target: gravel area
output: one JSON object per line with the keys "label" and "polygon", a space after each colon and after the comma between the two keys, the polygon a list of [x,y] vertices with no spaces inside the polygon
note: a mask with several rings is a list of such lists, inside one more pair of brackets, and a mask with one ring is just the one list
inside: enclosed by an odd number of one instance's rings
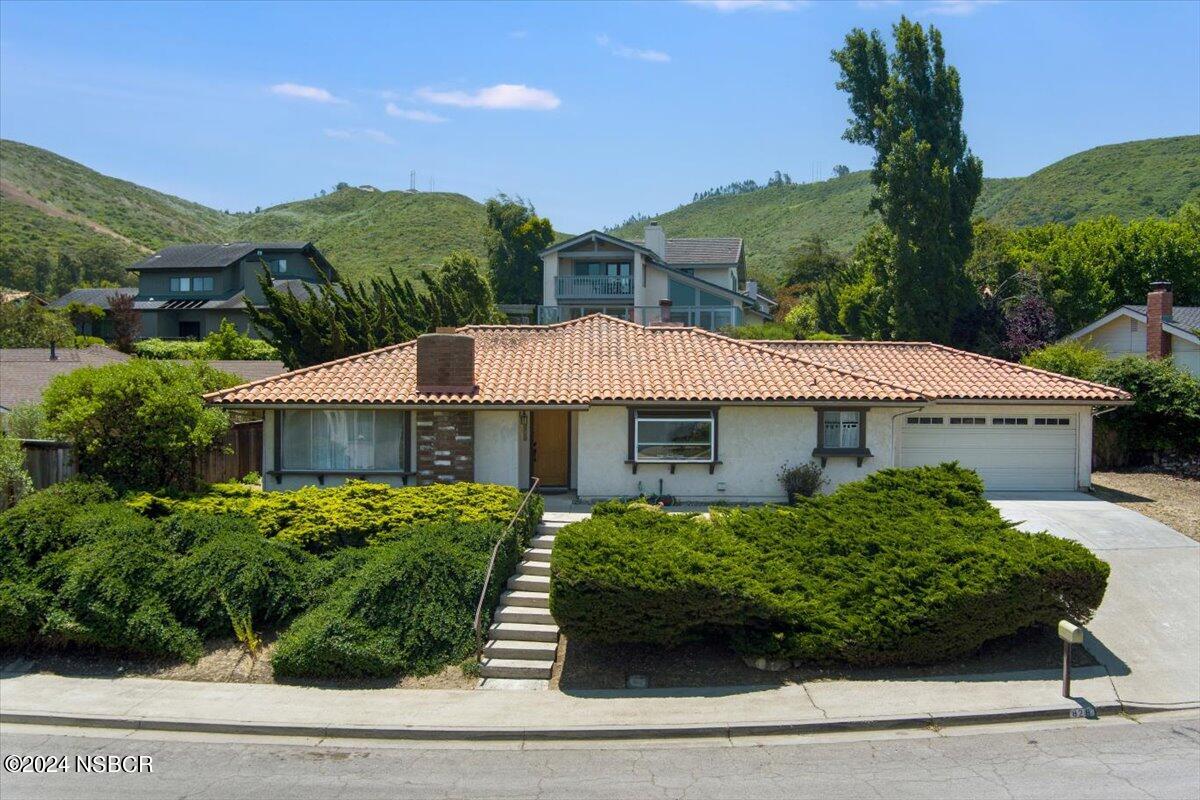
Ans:
{"label": "gravel area", "polygon": [[1163,523],[1200,542],[1200,481],[1152,471],[1138,472],[1097,472],[1092,474],[1092,483],[1095,496],[1136,511]]}

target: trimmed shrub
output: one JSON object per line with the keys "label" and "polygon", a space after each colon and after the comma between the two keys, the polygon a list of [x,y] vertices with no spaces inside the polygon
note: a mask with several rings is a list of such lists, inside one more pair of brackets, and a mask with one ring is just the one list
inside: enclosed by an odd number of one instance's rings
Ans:
{"label": "trimmed shrub", "polygon": [[207,634],[227,633],[231,625],[230,612],[248,616],[253,623],[279,623],[305,607],[304,586],[307,562],[313,558],[292,544],[263,538],[250,518],[234,515],[205,515],[192,511],[174,525],[169,519],[165,526],[179,540],[190,537],[189,550],[175,565],[171,582],[171,599],[180,619]]}
{"label": "trimmed shrub", "polygon": [[83,543],[39,563],[39,572],[52,572],[57,591],[40,633],[49,639],[142,655],[178,658],[194,661],[201,653],[201,642],[197,632],[180,624],[162,599],[170,577],[173,555],[167,543],[151,523],[130,510],[117,506],[84,513],[71,520]]}
{"label": "trimmed shrub", "polygon": [[722,635],[742,654],[800,659],[811,663],[865,666],[930,663],[968,655],[987,641],[1035,625],[1052,625],[1063,617],[1086,623],[1103,599],[1109,568],[1079,544],[1044,534],[1026,534],[1012,528],[984,498],[982,483],[974,473],[949,464],[938,467],[884,470],[823,497],[799,499],[797,506],[728,510],[707,521],[680,518],[650,510],[593,518],[561,530],[552,559],[551,610],[567,637],[606,642],[642,642],[668,646],[710,634]]}
{"label": "trimmed shrub", "polygon": [[[243,513],[255,519],[262,534],[296,544],[314,552],[324,552],[338,547],[357,546],[404,536],[406,528],[451,520],[470,525],[477,523],[507,524],[521,502],[522,493],[515,488],[488,484],[461,483],[399,488],[360,481],[350,481],[337,488],[306,487],[289,492],[263,492],[242,484],[225,484],[198,498],[171,503],[175,510],[197,510],[215,513]],[[542,498],[534,494],[517,524],[518,534],[524,543],[534,534],[544,508]]]}
{"label": "trimmed shrub", "polygon": [[30,582],[7,579],[0,580],[0,646],[12,646],[24,644],[32,640],[39,626],[50,596]]}
{"label": "trimmed shrub", "polygon": [[76,543],[70,534],[64,534],[63,527],[67,519],[89,506],[115,499],[113,491],[103,482],[75,479],[55,485],[29,495],[12,508],[0,513],[0,565],[7,573],[19,563],[31,567],[47,554],[67,549]]}
{"label": "trimmed shrub", "polygon": [[[473,617],[494,540],[501,535],[502,526],[491,524],[446,524],[416,528],[409,537],[371,547],[364,566],[330,586],[329,599],[297,620],[281,636],[271,659],[276,675],[295,677],[375,677],[430,674],[469,655],[474,646]],[[493,607],[508,575],[514,570],[517,554],[516,547],[501,547],[485,607]]]}

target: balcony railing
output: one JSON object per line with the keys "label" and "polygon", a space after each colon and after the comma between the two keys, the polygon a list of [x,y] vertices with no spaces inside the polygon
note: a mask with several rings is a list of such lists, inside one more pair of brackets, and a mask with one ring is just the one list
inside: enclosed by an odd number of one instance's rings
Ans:
{"label": "balcony railing", "polygon": [[556,276],[555,281],[556,297],[560,299],[592,299],[632,297],[633,285],[631,276],[567,276]]}
{"label": "balcony railing", "polygon": [[[593,313],[605,313],[609,315],[631,320],[643,325],[662,324],[663,318],[661,306],[630,306],[608,307],[590,306],[539,306],[537,316],[538,324],[553,324]],[[743,318],[742,309],[731,306],[672,306],[670,312],[668,322],[688,327],[698,327],[713,331],[742,324]]]}

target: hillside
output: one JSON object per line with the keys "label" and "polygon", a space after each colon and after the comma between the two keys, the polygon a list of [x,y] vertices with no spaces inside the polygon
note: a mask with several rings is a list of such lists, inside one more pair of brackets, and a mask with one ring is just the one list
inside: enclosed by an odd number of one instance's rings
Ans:
{"label": "hillside", "polygon": [[[1024,226],[1053,221],[1072,222],[1082,218],[1110,214],[1126,219],[1173,214],[1186,201],[1200,199],[1200,135],[1125,143],[1101,147],[1073,155],[1024,178],[986,179],[976,211],[983,216],[1009,226]],[[874,219],[867,212],[872,190],[866,170],[824,182],[770,187],[744,194],[703,199],[655,217],[671,236],[702,236],[735,235],[746,239],[748,265],[758,274],[773,278],[790,249],[812,234],[824,236],[836,250],[849,251]],[[642,223],[633,223],[614,230],[617,236],[640,236]]]}
{"label": "hillside", "polygon": [[482,257],[486,254],[485,241],[486,217],[481,204],[463,195],[447,193],[413,193],[397,191],[374,191],[346,188],[322,197],[279,205],[240,218],[229,234],[232,239],[289,239],[314,241],[343,275],[357,280],[384,273],[392,266],[399,274],[412,274],[421,267],[436,264],[454,250],[465,249]]}

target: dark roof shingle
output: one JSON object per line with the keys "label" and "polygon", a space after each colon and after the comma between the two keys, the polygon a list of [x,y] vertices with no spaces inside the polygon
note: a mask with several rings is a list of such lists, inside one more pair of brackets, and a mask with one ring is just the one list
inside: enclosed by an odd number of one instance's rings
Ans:
{"label": "dark roof shingle", "polygon": [[152,269],[175,269],[218,268],[227,266],[258,250],[272,250],[291,251],[304,249],[309,243],[302,241],[288,241],[284,242],[239,242],[216,244],[189,244],[169,246],[128,268],[131,272]]}

